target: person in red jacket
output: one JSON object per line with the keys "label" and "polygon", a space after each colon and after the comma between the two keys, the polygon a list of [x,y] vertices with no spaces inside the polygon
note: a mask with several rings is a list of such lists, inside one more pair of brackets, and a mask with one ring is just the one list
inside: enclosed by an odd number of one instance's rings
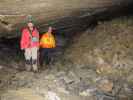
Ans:
{"label": "person in red jacket", "polygon": [[31,71],[33,68],[33,71],[38,71],[37,60],[39,45],[39,33],[37,29],[32,22],[28,22],[27,25],[27,27],[22,30],[22,34],[20,44],[21,46],[21,50],[24,50],[24,52],[26,63],[25,61],[26,65],[26,67],[25,65],[27,71]]}

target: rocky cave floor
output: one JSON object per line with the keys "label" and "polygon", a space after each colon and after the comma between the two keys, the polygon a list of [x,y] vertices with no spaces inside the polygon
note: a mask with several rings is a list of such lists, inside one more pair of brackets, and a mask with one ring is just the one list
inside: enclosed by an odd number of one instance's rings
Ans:
{"label": "rocky cave floor", "polygon": [[[65,51],[63,56],[59,57],[56,62],[48,66],[46,70],[44,65],[39,73],[28,72],[20,70],[17,70],[24,67],[24,64],[22,60],[23,59],[19,59],[20,56],[15,57],[16,53],[10,53],[7,49],[3,49],[3,52],[0,53],[1,58],[0,63],[1,63],[0,68],[0,100],[133,100],[133,52],[133,17],[121,17],[123,18],[118,18],[111,20],[113,21],[99,22],[95,28],[91,30],[89,29],[73,40],[73,44],[68,47]],[[6,58],[3,54],[7,55]]]}

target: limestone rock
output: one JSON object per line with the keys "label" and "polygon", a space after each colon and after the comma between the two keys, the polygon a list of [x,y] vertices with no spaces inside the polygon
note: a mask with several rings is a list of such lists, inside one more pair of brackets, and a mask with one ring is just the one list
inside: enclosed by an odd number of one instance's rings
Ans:
{"label": "limestone rock", "polygon": [[106,92],[111,92],[113,88],[113,82],[110,81],[106,79],[104,79],[100,81],[98,85],[98,88],[103,91]]}
{"label": "limestone rock", "polygon": [[44,100],[43,97],[40,96],[34,93],[34,90],[33,90],[26,88],[21,88],[23,89],[14,90],[10,90],[6,93],[1,96],[1,100]]}
{"label": "limestone rock", "polygon": [[79,95],[84,96],[93,96],[96,90],[96,88],[89,88],[79,93]]}
{"label": "limestone rock", "polygon": [[47,96],[46,94],[45,100],[61,100],[59,96],[57,96],[57,94],[51,91],[48,91]]}
{"label": "limestone rock", "polygon": [[[51,0],[11,0],[13,1],[6,0],[2,0],[0,3],[0,36],[7,36],[8,33],[8,37],[13,36],[20,36],[19,30],[24,26],[24,24],[26,21],[27,16],[32,15],[35,22],[38,26],[41,32],[42,31],[46,31],[47,28],[45,28],[49,25],[55,26],[66,31],[66,29],[69,29],[69,32],[76,30],[77,31],[80,29],[84,29],[89,25],[83,24],[87,22],[88,22],[88,24],[92,22],[92,18],[89,16],[97,15],[100,13],[106,12],[106,11],[111,13],[112,11],[114,12],[120,8],[118,7],[128,7],[131,2],[132,4],[132,0],[103,0],[101,1],[97,0],[91,1],[93,0],[82,0],[84,1],[76,0],[67,1],[65,0],[57,0],[59,1]],[[87,20],[86,18],[87,16]]]}

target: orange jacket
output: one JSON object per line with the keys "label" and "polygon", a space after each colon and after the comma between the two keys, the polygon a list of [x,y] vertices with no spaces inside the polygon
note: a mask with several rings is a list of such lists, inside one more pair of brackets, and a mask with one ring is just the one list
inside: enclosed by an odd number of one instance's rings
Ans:
{"label": "orange jacket", "polygon": [[40,40],[40,47],[43,48],[55,48],[56,47],[55,43],[55,39],[53,35],[48,33],[44,33],[46,34],[43,34]]}

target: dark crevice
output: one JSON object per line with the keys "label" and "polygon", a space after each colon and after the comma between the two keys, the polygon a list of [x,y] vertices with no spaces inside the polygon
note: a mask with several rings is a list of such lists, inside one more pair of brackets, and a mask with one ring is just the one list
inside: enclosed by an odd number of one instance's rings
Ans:
{"label": "dark crevice", "polygon": [[9,24],[10,23],[4,20],[5,19],[0,18],[0,23],[5,26],[8,26]]}
{"label": "dark crevice", "polygon": [[5,21],[1,20],[0,22],[4,25],[9,25],[9,23]]}

